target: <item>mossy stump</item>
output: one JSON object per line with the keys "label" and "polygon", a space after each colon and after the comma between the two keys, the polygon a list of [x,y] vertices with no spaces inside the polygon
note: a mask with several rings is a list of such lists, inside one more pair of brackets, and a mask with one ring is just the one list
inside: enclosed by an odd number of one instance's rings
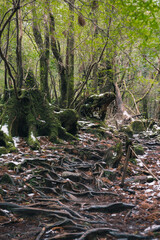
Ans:
{"label": "mossy stump", "polygon": [[1,117],[1,130],[5,129],[5,133],[10,139],[14,136],[25,137],[29,146],[33,149],[38,149],[40,146],[36,136],[48,136],[51,142],[59,142],[59,138],[69,139],[73,139],[75,137],[65,131],[64,127],[63,129],[59,120],[54,112],[52,107],[44,97],[40,90],[36,89],[30,89],[28,90],[22,90],[19,92],[19,96],[18,100],[15,96],[14,91],[11,91],[7,102],[5,105],[4,110]]}

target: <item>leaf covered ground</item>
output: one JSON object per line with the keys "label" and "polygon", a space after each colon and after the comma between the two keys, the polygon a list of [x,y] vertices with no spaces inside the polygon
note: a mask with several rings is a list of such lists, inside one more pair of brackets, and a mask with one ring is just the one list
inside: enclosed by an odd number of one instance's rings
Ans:
{"label": "leaf covered ground", "polygon": [[23,139],[19,138],[14,139],[18,149],[18,153],[12,153],[1,156],[0,161],[0,240],[28,240],[75,239],[79,240],[86,239],[92,240],[117,239],[160,239],[160,182],[157,180],[160,179],[160,144],[154,140],[154,138],[148,140],[138,136],[134,141],[140,142],[145,149],[145,154],[129,161],[125,182],[125,186],[121,187],[121,182],[126,155],[124,149],[122,158],[119,164],[116,168],[108,167],[105,161],[105,156],[106,152],[115,142],[120,136],[116,137],[107,132],[105,137],[101,137],[81,129],[78,134],[79,140],[71,142],[65,142],[62,144],[53,144],[45,137],[40,137],[41,149],[38,151],[31,151]]}

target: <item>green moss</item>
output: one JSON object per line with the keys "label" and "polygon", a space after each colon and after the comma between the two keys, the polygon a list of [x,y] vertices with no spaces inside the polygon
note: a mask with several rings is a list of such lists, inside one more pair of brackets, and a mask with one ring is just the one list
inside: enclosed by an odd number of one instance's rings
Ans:
{"label": "green moss", "polygon": [[18,151],[16,147],[12,146],[14,147],[10,147],[9,150],[10,153],[15,152],[17,152]]}
{"label": "green moss", "polygon": [[9,184],[15,185],[14,181],[11,177],[10,175],[6,174],[5,174],[1,177],[0,182],[0,183]]}
{"label": "green moss", "polygon": [[143,149],[142,145],[138,144],[137,145],[133,145],[134,150],[137,155],[143,155],[144,153],[144,147]]}
{"label": "green moss", "polygon": [[16,164],[12,162],[8,162],[10,163],[7,163],[7,168],[11,170],[14,170],[16,168]]}
{"label": "green moss", "polygon": [[133,137],[133,131],[130,125],[126,126],[122,126],[120,130],[120,132],[123,132],[127,134],[129,138],[130,137]]}
{"label": "green moss", "polygon": [[131,123],[131,128],[132,128],[134,133],[139,133],[145,130],[144,123],[142,121],[138,120],[134,121]]}
{"label": "green moss", "polygon": [[[19,91],[19,99],[16,98],[12,91],[9,93],[10,97],[5,105],[3,113],[1,117],[2,124],[8,126],[9,135],[8,139],[0,144],[1,145],[13,151],[13,147],[14,145],[12,140],[11,142],[11,136],[16,136],[25,137],[27,142],[32,149],[37,149],[40,147],[36,136],[48,136],[52,142],[56,142],[60,140],[58,139],[64,136],[66,141],[67,137],[71,140],[71,135],[61,129],[61,124],[58,118],[54,112],[52,106],[50,106],[48,102],[43,95],[38,89],[30,89],[24,90]],[[65,118],[64,123],[65,125],[65,121],[68,121],[69,111],[62,117]],[[69,124],[73,127],[73,124],[67,122],[67,127]],[[7,143],[8,140],[11,143]],[[72,114],[73,116],[73,111]],[[67,129],[68,131],[68,126]]]}
{"label": "green moss", "polygon": [[0,155],[5,154],[9,153],[8,152],[6,148],[2,146],[0,148]]}
{"label": "green moss", "polygon": [[137,162],[136,158],[130,158],[129,160],[132,164],[136,165],[137,163]]}
{"label": "green moss", "polygon": [[77,123],[78,119],[78,115],[76,111],[72,109],[65,109],[65,110],[58,112],[56,112],[57,116],[61,123],[62,127],[63,127],[67,130],[66,131],[72,134],[76,134],[78,130],[78,125]]}

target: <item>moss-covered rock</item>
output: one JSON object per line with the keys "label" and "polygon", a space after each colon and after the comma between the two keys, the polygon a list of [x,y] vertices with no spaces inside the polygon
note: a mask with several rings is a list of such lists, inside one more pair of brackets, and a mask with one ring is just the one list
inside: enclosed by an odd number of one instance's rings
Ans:
{"label": "moss-covered rock", "polygon": [[8,174],[7,173],[5,174],[2,176],[1,175],[0,182],[2,184],[8,184],[15,185],[13,178]]}
{"label": "moss-covered rock", "polygon": [[120,132],[123,132],[129,136],[127,137],[133,137],[133,130],[130,125],[126,125],[128,126],[123,126],[120,128]]}
{"label": "moss-covered rock", "polygon": [[0,146],[0,155],[5,154],[9,153],[8,152],[6,148],[7,147]]}
{"label": "moss-covered rock", "polygon": [[131,123],[131,128],[132,128],[134,133],[139,133],[145,130],[145,127],[143,122],[139,120],[136,120]]}
{"label": "moss-covered rock", "polygon": [[143,155],[144,153],[144,147],[143,149],[142,145],[138,144],[136,144],[132,146],[134,147],[133,148],[136,154],[139,155]]}

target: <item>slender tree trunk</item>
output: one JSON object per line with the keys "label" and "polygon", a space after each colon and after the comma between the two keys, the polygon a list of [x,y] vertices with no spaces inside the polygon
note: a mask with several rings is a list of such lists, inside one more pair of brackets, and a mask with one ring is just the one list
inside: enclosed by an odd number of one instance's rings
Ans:
{"label": "slender tree trunk", "polygon": [[17,61],[17,85],[20,89],[22,87],[23,81],[23,74],[22,57],[22,24],[21,9],[19,9],[16,13],[16,20],[17,36],[17,45],[16,49]]}
{"label": "slender tree trunk", "polygon": [[35,41],[39,49],[40,61],[40,88],[42,92],[47,98],[49,100],[50,100],[50,96],[48,82],[49,63],[49,31],[47,17],[48,16],[44,15],[44,23],[45,25],[44,42],[42,36],[37,19],[38,19],[35,7],[34,5],[32,10],[33,18],[33,25],[32,25]]}
{"label": "slender tree trunk", "polygon": [[[94,1],[92,1],[92,7],[93,23],[93,38],[97,38],[98,36],[98,20],[97,15],[98,3],[97,3]],[[96,65],[93,68],[93,75],[92,73],[93,79],[93,92],[96,93],[98,92],[98,64],[94,64]],[[93,54],[92,61],[94,62],[96,58],[95,54]],[[93,40],[94,42],[94,39]]]}
{"label": "slender tree trunk", "polygon": [[143,98],[142,102],[143,108],[143,114],[146,119],[148,119],[149,116],[148,111],[148,94]]}
{"label": "slender tree trunk", "polygon": [[73,101],[74,93],[74,6],[75,0],[70,0],[71,5],[70,3],[69,5],[70,15],[69,29],[67,39],[66,59],[66,67],[67,85],[67,95],[68,105],[69,107],[72,101]]}
{"label": "slender tree trunk", "polygon": [[[5,57],[8,61],[8,55],[9,41],[10,26],[10,22],[9,21],[8,27],[6,39],[6,46],[5,53]],[[5,65],[5,90],[8,89],[8,80],[7,82],[8,78],[8,70],[6,64]]]}
{"label": "slender tree trunk", "polygon": [[66,69],[63,62],[62,58],[60,54],[60,50],[58,46],[58,42],[56,41],[55,34],[55,22],[53,14],[50,11],[50,24],[51,40],[51,44],[52,52],[57,61],[58,66],[58,70],[60,77],[60,95],[60,106],[65,107],[67,106],[67,82],[66,73]]}

